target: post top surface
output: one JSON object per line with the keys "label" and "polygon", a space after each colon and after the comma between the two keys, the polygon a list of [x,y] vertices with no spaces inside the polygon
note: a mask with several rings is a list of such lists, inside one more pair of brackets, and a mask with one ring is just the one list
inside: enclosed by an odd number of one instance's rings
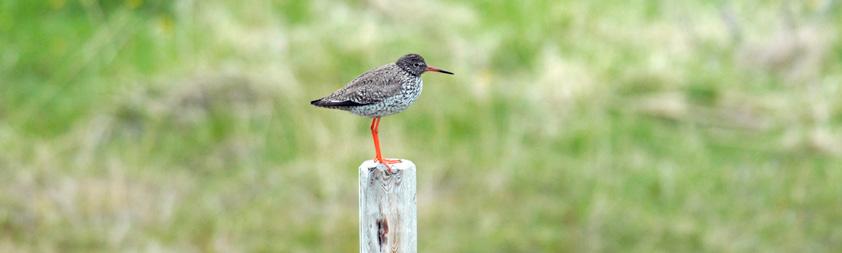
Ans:
{"label": "post top surface", "polygon": [[[412,161],[404,159],[397,159],[401,161],[400,163],[389,164],[390,167],[394,170],[409,170],[409,169],[413,170],[415,169],[415,165]],[[380,164],[373,160],[366,160],[361,164],[359,168],[362,169],[366,169],[379,166],[384,166]],[[396,159],[394,158],[386,158],[389,159]]]}

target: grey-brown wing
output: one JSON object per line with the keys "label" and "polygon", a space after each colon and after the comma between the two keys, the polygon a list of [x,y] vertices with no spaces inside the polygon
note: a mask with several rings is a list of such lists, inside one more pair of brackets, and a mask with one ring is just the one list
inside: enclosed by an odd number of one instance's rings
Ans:
{"label": "grey-brown wing", "polygon": [[365,105],[380,102],[399,93],[401,88],[400,78],[402,69],[393,64],[389,64],[367,72],[361,75],[350,82],[343,88],[322,99],[323,103],[329,103],[341,106],[358,105]]}

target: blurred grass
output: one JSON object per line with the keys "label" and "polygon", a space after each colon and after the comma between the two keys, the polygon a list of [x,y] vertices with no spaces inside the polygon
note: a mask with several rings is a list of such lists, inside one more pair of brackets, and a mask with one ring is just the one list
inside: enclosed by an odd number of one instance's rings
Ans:
{"label": "blurred grass", "polygon": [[837,252],[842,249],[842,127],[842,42],[839,38],[842,12],[837,1],[668,2],[664,1],[441,1],[394,3],[386,1],[71,1],[7,1],[0,3],[0,111],[0,177],[0,252],[357,252],[356,165],[372,156],[366,120],[349,114],[312,108],[305,102],[336,89],[361,72],[412,51],[424,55],[429,63],[456,72],[457,76],[425,75],[427,86],[419,102],[405,113],[384,119],[381,131],[386,155],[414,160],[419,166],[419,250],[425,252]]}

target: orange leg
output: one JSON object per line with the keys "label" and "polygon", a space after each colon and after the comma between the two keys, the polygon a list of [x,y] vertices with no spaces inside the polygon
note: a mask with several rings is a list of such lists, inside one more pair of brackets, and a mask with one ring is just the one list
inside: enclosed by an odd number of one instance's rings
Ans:
{"label": "orange leg", "polygon": [[375,147],[376,155],[375,160],[384,165],[385,165],[389,173],[393,172],[389,164],[399,163],[401,160],[388,160],[383,158],[380,147],[378,132],[379,125],[380,121],[380,117],[374,117],[370,127]]}

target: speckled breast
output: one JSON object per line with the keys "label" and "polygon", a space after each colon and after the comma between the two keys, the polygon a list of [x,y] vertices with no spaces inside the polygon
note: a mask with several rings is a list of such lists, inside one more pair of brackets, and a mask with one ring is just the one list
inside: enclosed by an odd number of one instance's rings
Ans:
{"label": "speckled breast", "polygon": [[380,117],[389,115],[404,111],[406,109],[415,102],[421,93],[423,86],[422,78],[416,77],[403,84],[400,93],[386,99],[381,102],[369,105],[356,107],[350,110],[352,113],[363,116],[372,117]]}

